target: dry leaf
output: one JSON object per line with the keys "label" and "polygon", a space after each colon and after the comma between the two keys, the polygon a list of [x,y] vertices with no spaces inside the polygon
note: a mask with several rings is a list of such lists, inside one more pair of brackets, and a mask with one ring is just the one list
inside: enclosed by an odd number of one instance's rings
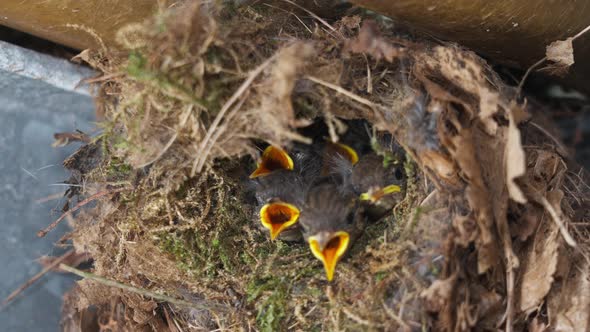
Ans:
{"label": "dry leaf", "polygon": [[554,62],[544,69],[553,74],[557,75],[561,75],[566,74],[570,66],[574,64],[574,59],[573,38],[571,37],[564,40],[558,40],[553,42],[546,47],[546,54],[547,60]]}
{"label": "dry leaf", "polygon": [[555,190],[547,193],[547,197],[541,197],[540,202],[549,213],[554,222],[558,225],[560,231],[565,241],[572,247],[576,247],[578,245],[573,237],[572,237],[567,228],[567,224],[570,220],[564,214],[561,208],[561,202],[564,196],[563,191],[559,190]]}
{"label": "dry leaf", "polygon": [[362,19],[361,17],[357,15],[352,15],[354,16],[347,16],[340,19],[340,24],[345,27],[352,30],[353,29],[360,27],[360,26]]}
{"label": "dry leaf", "polygon": [[544,332],[546,331],[548,326],[544,323],[539,320],[538,317],[536,317],[529,323],[528,330],[530,332]]}
{"label": "dry leaf", "polygon": [[404,48],[396,47],[382,37],[377,23],[371,20],[368,20],[363,23],[360,32],[356,39],[347,42],[345,48],[346,49],[354,53],[364,53],[369,54],[378,60],[385,58],[389,63],[404,53]]}
{"label": "dry leaf", "polygon": [[486,132],[491,135],[495,135],[498,126],[497,122],[493,119],[493,115],[494,115],[498,112],[499,93],[491,91],[489,88],[481,87],[479,92],[480,102],[480,111],[479,116],[483,123],[486,129]]}
{"label": "dry leaf", "polygon": [[91,53],[90,49],[86,49],[84,50],[69,60],[75,63],[81,63],[83,62],[90,63],[91,59]]}
{"label": "dry leaf", "polygon": [[518,238],[522,242],[526,241],[535,231],[537,228],[541,219],[543,211],[534,206],[528,205],[527,204],[526,209],[522,215],[518,219],[514,221],[510,224],[510,234]]}
{"label": "dry leaf", "polygon": [[554,279],[553,277],[558,263],[558,249],[562,243],[557,225],[546,218],[541,226],[534,239],[533,243],[529,245],[527,254],[523,260],[522,281],[520,291],[520,310],[528,314],[536,310],[550,290]]}
{"label": "dry leaf", "polygon": [[87,144],[91,142],[91,138],[86,134],[82,132],[64,132],[62,133],[54,133],[54,137],[55,141],[52,143],[52,147],[62,147],[67,145],[72,142],[82,142]]}
{"label": "dry leaf", "polygon": [[457,174],[458,170],[456,166],[451,159],[442,153],[438,151],[434,150],[425,150],[420,152],[420,158],[424,166],[434,171],[435,174],[449,186],[456,187],[460,186],[461,184]]}
{"label": "dry leaf", "polygon": [[434,281],[430,287],[423,291],[420,295],[425,301],[426,306],[426,310],[433,312],[437,312],[442,310],[451,300],[451,296],[455,287],[457,279],[457,275],[455,274],[448,278],[443,280],[438,280]]}
{"label": "dry leaf", "polygon": [[590,266],[587,262],[580,266],[572,268],[570,272],[569,278],[561,290],[559,305],[553,308],[555,312],[550,312],[550,324],[556,332],[575,331],[588,331],[590,328]]}
{"label": "dry leaf", "polygon": [[453,240],[464,247],[466,247],[476,239],[479,234],[478,227],[476,222],[471,215],[463,216],[455,215],[452,221],[453,227],[458,235]]}
{"label": "dry leaf", "polygon": [[509,123],[506,146],[506,153],[505,160],[506,164],[507,188],[511,198],[517,202],[523,204],[527,202],[527,200],[519,186],[515,183],[515,179],[525,174],[526,170],[525,159],[525,154],[522,147],[520,131],[516,125],[516,122],[513,115],[512,110],[518,107],[518,106],[512,102],[511,109],[508,113],[509,119]]}

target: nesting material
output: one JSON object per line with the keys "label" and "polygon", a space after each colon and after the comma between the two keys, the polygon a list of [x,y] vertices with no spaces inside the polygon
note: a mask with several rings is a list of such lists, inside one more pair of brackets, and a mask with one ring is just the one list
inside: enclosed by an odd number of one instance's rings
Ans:
{"label": "nesting material", "polygon": [[[110,328],[183,331],[190,330],[448,330],[538,330],[548,326],[560,330],[587,330],[589,325],[590,287],[588,280],[588,191],[583,174],[566,160],[553,136],[536,126],[536,110],[507,85],[476,55],[455,45],[440,45],[402,36],[385,21],[374,21],[368,16],[348,16],[328,22],[295,7],[259,4],[251,7],[217,8],[207,3],[195,2],[165,11],[146,23],[123,28],[118,37],[125,51],[86,51],[78,57],[105,73],[99,81],[98,103],[104,133],[67,162],[73,172],[72,183],[85,185],[71,194],[79,200],[102,192],[97,204],[77,215],[70,236],[76,251],[88,253],[93,259],[92,273],[118,282],[194,303],[194,307],[162,301],[85,279],[67,297],[63,323],[79,327],[81,317],[95,317]],[[313,120],[325,123],[323,134],[335,141],[347,133],[345,120],[365,119],[375,131],[391,133],[405,150],[406,195],[384,219],[367,227],[340,263],[333,282],[327,282],[320,262],[309,253],[309,247],[269,240],[268,231],[260,230],[244,182],[255,168],[258,141],[286,148],[311,142],[317,132]]]}

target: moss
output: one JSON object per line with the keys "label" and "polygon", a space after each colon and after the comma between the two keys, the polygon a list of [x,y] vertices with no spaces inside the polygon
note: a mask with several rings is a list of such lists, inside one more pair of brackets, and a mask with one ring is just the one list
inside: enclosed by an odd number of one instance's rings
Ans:
{"label": "moss", "polygon": [[131,166],[118,158],[114,157],[109,160],[107,171],[107,177],[110,179],[127,179],[133,170]]}
{"label": "moss", "polygon": [[155,78],[155,75],[153,73],[146,69],[147,61],[145,57],[139,52],[135,51],[130,53],[128,57],[128,61],[126,70],[129,75],[134,78],[141,80],[150,80]]}
{"label": "moss", "polygon": [[374,278],[376,282],[381,281],[386,278],[389,274],[390,273],[384,272],[378,272],[374,274]]}
{"label": "moss", "polygon": [[[282,322],[287,315],[285,310],[287,306],[286,302],[290,293],[290,285],[283,278],[269,277],[262,278],[255,278],[249,282],[247,289],[247,298],[249,303],[255,305],[257,312],[256,320],[261,331],[276,331],[281,329]],[[269,292],[271,293],[260,301],[264,292]]]}
{"label": "moss", "polygon": [[159,236],[159,245],[162,250],[172,255],[180,268],[190,273],[194,273],[199,267],[201,262],[197,258],[193,250],[190,249],[190,245],[186,239],[175,233],[164,233]]}
{"label": "moss", "polygon": [[126,70],[129,76],[132,78],[142,82],[147,83],[155,87],[160,91],[164,93],[170,93],[175,96],[179,97],[184,100],[196,104],[205,109],[210,108],[210,105],[204,100],[195,96],[191,88],[185,86],[181,83],[171,78],[165,73],[161,73],[148,68],[148,64],[145,56],[136,51],[129,54]]}

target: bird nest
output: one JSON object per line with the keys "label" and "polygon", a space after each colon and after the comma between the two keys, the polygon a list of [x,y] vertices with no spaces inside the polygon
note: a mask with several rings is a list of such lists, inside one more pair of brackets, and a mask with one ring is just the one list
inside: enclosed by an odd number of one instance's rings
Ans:
{"label": "bird nest", "polygon": [[[95,204],[78,213],[69,236],[77,252],[92,256],[93,267],[66,297],[63,324],[67,328],[93,325],[112,330],[331,330],[484,330],[507,329],[536,331],[550,325],[555,330],[587,330],[590,300],[588,248],[588,192],[582,175],[566,158],[562,145],[541,124],[538,108],[505,83],[478,55],[454,45],[441,45],[417,39],[370,12],[327,21],[296,5],[231,7],[219,8],[204,2],[163,10],[148,22],[128,26],[119,32],[118,39],[125,51],[103,49],[83,52],[77,58],[99,69],[97,98],[102,134],[65,161],[72,174],[71,200]],[[363,120],[374,133],[390,133],[405,150],[406,196],[384,218],[369,225],[338,266],[334,281],[327,282],[322,266],[305,243],[273,241],[258,227],[245,178],[254,170],[261,142],[288,148],[322,135],[338,142],[352,120]],[[323,132],[313,131],[318,122]]]}

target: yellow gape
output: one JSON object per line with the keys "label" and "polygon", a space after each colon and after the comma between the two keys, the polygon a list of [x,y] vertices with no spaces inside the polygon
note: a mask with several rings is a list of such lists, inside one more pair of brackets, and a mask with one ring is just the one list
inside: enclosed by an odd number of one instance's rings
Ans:
{"label": "yellow gape", "polygon": [[359,158],[357,152],[351,147],[345,144],[339,143],[335,143],[334,145],[337,152],[338,153],[345,157],[346,159],[350,161],[352,165],[354,165],[358,162]]}
{"label": "yellow gape", "polygon": [[264,151],[255,171],[250,175],[250,178],[254,178],[265,175],[269,174],[273,171],[281,169],[289,170],[293,170],[294,164],[292,159],[287,152],[282,149],[278,147],[272,146],[268,146]]}
{"label": "yellow gape", "polygon": [[271,237],[272,240],[276,239],[283,230],[295,224],[298,220],[300,214],[300,210],[292,204],[280,202],[279,202],[265,204],[260,211],[260,218],[262,225],[270,231]]}
{"label": "yellow gape", "polygon": [[390,185],[381,189],[375,190],[369,190],[368,192],[360,194],[360,200],[370,201],[373,203],[377,202],[377,201],[383,197],[383,196],[401,191],[401,187],[397,185]]}
{"label": "yellow gape", "polygon": [[348,248],[350,237],[348,233],[343,231],[339,231],[331,235],[322,248],[321,242],[316,236],[312,236],[308,239],[311,251],[312,251],[313,255],[323,263],[328,281],[332,280],[334,275],[335,269],[338,261]]}

